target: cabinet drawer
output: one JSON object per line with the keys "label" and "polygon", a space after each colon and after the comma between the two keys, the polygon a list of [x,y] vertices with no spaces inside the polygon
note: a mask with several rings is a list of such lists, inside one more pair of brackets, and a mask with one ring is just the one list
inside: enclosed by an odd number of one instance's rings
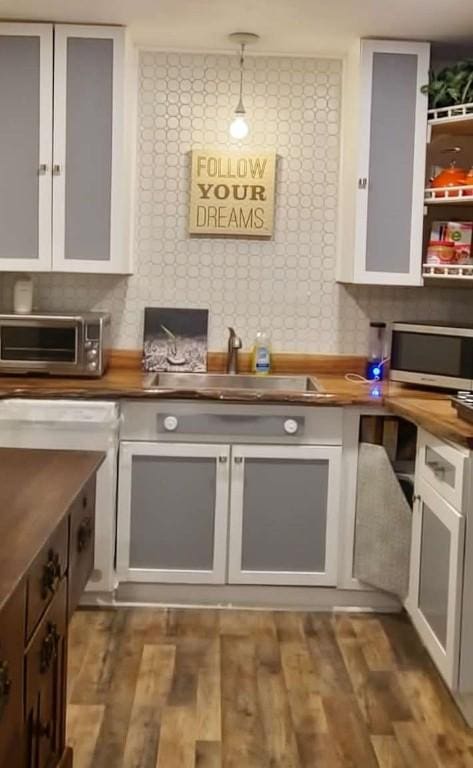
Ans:
{"label": "cabinet drawer", "polygon": [[39,620],[55,594],[67,569],[68,555],[68,518],[65,518],[57,528],[35,560],[28,574],[26,636],[30,638]]}
{"label": "cabinet drawer", "polygon": [[22,760],[23,752],[23,661],[25,606],[25,587],[24,583],[16,591],[0,613],[0,766],[8,765],[12,768],[16,768],[23,764]]}
{"label": "cabinet drawer", "polygon": [[70,524],[69,557],[69,577],[68,616],[70,617],[74,611],[93,570],[94,558],[95,510],[95,500],[96,484],[94,476],[78,496],[71,509]]}
{"label": "cabinet drawer", "polygon": [[466,457],[463,453],[439,439],[421,430],[419,434],[417,464],[416,468],[418,476],[423,478],[447,501],[457,510],[462,511],[464,488],[464,469]]}
{"label": "cabinet drawer", "polygon": [[39,757],[35,765],[42,766],[56,765],[64,747],[65,677],[65,653],[67,594],[67,579],[63,578],[47,611],[36,630],[27,649],[25,668],[26,685],[25,702],[25,715],[29,746],[30,760],[35,754]]}

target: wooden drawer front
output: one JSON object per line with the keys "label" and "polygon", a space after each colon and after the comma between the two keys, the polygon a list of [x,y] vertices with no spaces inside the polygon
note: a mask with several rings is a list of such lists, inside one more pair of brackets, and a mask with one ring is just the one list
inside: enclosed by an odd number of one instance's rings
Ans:
{"label": "wooden drawer front", "polygon": [[463,506],[464,484],[464,469],[466,457],[461,451],[447,444],[441,440],[421,430],[419,436],[417,463],[417,476],[424,478],[440,495],[456,509],[461,512]]}
{"label": "wooden drawer front", "polygon": [[95,502],[96,484],[94,476],[77,498],[72,507],[71,512],[69,555],[69,589],[68,612],[69,618],[76,608],[85,587],[93,570],[94,562],[95,520]]}
{"label": "wooden drawer front", "polygon": [[26,591],[24,583],[13,595],[0,613],[0,766],[9,766],[9,768],[16,768],[23,764],[23,656]]}
{"label": "wooden drawer front", "polygon": [[42,768],[51,764],[55,765],[63,751],[65,734],[64,722],[65,700],[65,657],[67,597],[67,579],[62,579],[51,604],[32,638],[26,654],[26,694],[25,699],[26,709],[25,713],[28,736],[29,764]]}
{"label": "wooden drawer front", "polygon": [[28,574],[27,601],[27,620],[26,625],[27,639],[29,639],[42,615],[54,596],[67,569],[68,557],[68,518],[65,518],[55,531],[46,545],[35,560]]}

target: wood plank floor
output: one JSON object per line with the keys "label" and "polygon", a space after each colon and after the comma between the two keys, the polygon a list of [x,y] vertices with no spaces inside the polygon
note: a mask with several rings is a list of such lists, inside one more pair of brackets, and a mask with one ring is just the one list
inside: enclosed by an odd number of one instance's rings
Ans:
{"label": "wood plank floor", "polygon": [[70,637],[69,670],[68,742],[74,747],[76,768],[473,768],[473,731],[467,728],[405,616],[241,611],[128,609],[115,611],[78,611],[72,621]]}

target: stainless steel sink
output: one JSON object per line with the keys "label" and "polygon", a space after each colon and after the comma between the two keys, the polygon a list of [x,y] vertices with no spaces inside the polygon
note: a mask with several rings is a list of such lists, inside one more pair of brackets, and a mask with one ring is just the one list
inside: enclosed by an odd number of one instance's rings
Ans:
{"label": "stainless steel sink", "polygon": [[302,392],[323,392],[323,388],[314,377],[296,375],[280,376],[276,375],[262,376],[243,374],[217,374],[185,373],[159,373],[150,375],[145,383],[148,388],[179,389],[197,390],[204,389],[231,389],[269,391]]}

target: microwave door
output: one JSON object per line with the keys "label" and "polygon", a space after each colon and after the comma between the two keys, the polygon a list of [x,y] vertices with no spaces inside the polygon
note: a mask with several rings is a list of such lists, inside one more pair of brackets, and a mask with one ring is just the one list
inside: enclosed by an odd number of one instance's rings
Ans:
{"label": "microwave door", "polygon": [[391,370],[393,379],[406,382],[431,384],[441,387],[462,388],[470,388],[473,377],[473,338],[459,335],[432,332],[422,333],[395,330],[392,337]]}
{"label": "microwave door", "polygon": [[66,372],[76,367],[78,362],[77,358],[79,346],[80,327],[76,321],[40,321],[9,321],[1,324],[0,333],[0,361],[2,366],[18,370],[29,370]]}

